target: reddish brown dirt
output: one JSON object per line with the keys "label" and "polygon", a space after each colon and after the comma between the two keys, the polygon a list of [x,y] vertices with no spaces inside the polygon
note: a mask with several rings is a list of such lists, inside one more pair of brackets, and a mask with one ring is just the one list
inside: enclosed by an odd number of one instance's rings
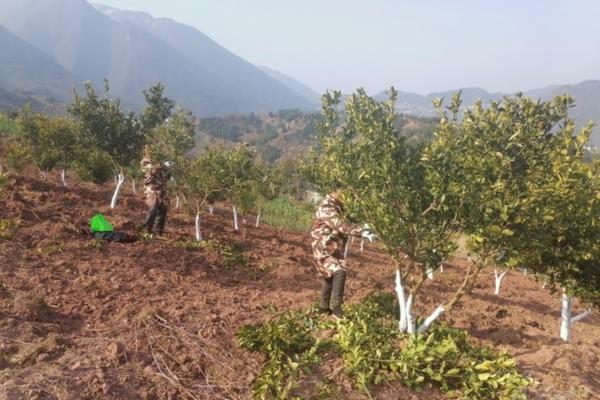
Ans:
{"label": "reddish brown dirt", "polygon": [[[130,232],[144,219],[144,203],[126,189],[117,210],[107,209],[111,189],[81,183],[65,190],[54,176],[48,184],[32,178],[19,178],[1,199],[0,218],[21,221],[13,239],[0,241],[0,399],[157,399],[196,398],[250,398],[249,386],[261,367],[261,356],[239,350],[232,337],[241,325],[262,321],[272,315],[271,305],[281,310],[305,308],[316,300],[320,283],[311,266],[308,235],[264,226],[256,228],[247,223],[240,234],[233,232],[230,216],[225,210],[203,218],[205,234],[242,248],[248,264],[230,266],[215,250],[187,250],[176,246],[175,240],[192,239],[194,221],[183,213],[171,212],[165,239],[98,246],[80,231],[96,210],[102,212],[119,228]],[[536,399],[600,399],[600,318],[593,316],[573,326],[573,341],[567,345],[558,338],[560,296],[541,288],[540,283],[515,271],[505,278],[501,297],[493,296],[493,275],[488,271],[480,277],[472,294],[464,298],[463,304],[443,318],[452,325],[468,330],[478,341],[506,350],[518,359],[523,372],[539,381],[529,397]],[[346,298],[352,303],[377,290],[393,291],[393,268],[389,259],[371,245],[363,254],[352,248]],[[464,261],[457,260],[423,290],[416,304],[417,314],[429,313],[458,286]],[[434,392],[418,393],[395,385],[374,390],[378,399],[444,398]],[[363,399],[342,382],[340,398]],[[322,371],[338,383],[339,368]]]}

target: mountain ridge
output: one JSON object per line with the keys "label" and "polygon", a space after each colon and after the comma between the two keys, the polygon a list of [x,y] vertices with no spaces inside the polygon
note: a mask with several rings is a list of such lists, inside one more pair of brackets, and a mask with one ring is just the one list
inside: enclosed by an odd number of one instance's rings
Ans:
{"label": "mountain ridge", "polygon": [[[166,32],[154,31],[133,18],[125,18],[117,12],[109,17],[84,0],[46,0],[43,4],[36,0],[21,0],[17,3],[11,0],[0,0],[0,24],[29,44],[51,56],[58,64],[76,75],[90,80],[99,88],[105,78],[109,79],[113,94],[139,107],[143,105],[143,90],[160,81],[167,87],[167,94],[200,116],[215,115],[233,112],[265,112],[282,108],[298,108],[305,109],[313,107],[302,96],[266,75],[256,67],[220,46],[198,30],[166,19],[153,19],[152,23],[165,28]],[[174,40],[167,33],[181,34],[185,30],[193,32],[192,43],[199,49],[211,49],[213,57],[201,58],[193,47],[181,48],[182,41]]]}

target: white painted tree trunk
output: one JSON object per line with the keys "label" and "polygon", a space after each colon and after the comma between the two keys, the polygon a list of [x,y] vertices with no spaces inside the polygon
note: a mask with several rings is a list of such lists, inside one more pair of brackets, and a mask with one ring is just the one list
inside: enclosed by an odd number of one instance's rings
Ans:
{"label": "white painted tree trunk", "polygon": [[545,275],[544,280],[544,282],[542,286],[542,289],[545,289],[547,285],[547,278]]}
{"label": "white painted tree trunk", "polygon": [[500,274],[498,274],[498,272],[495,268],[494,272],[495,282],[495,290],[494,294],[497,295],[501,294],[500,293],[501,284],[503,279],[506,275],[508,272],[508,270],[505,271]]}
{"label": "white painted tree trunk", "polygon": [[211,205],[209,205],[208,208],[210,215],[213,215],[214,211],[214,207]]}
{"label": "white painted tree trunk", "polygon": [[180,208],[180,198],[178,194],[176,196],[176,203],[175,208],[178,209]]}
{"label": "white painted tree trunk", "polygon": [[360,248],[360,249],[361,254],[364,250],[364,239],[365,238],[361,239]]}
{"label": "white painted tree trunk", "polygon": [[562,340],[566,342],[570,340],[571,334],[571,324],[580,321],[588,316],[592,314],[592,310],[588,309],[582,313],[572,318],[572,298],[566,294],[567,293],[563,290],[562,300],[561,319],[560,336]]}
{"label": "white painted tree trunk", "polygon": [[527,277],[527,269],[526,267],[523,271],[525,277],[526,275]]}
{"label": "white painted tree trunk", "polygon": [[257,213],[255,227],[257,227],[257,229],[260,225],[261,212],[259,209],[258,215]]}
{"label": "white painted tree trunk", "polygon": [[198,210],[195,219],[195,226],[196,240],[198,241],[202,241],[201,226],[200,212]]}
{"label": "white painted tree trunk", "polygon": [[118,178],[115,190],[111,200],[111,204],[110,205],[111,209],[117,208],[116,207],[117,203],[121,190],[122,186],[124,182],[125,178],[124,174],[122,172],[118,174]]}
{"label": "white painted tree trunk", "polygon": [[68,187],[68,185],[66,181],[66,170],[63,168],[61,171],[61,180],[64,187]]}
{"label": "white painted tree trunk", "polygon": [[239,230],[238,216],[236,206],[234,206],[232,207],[233,211],[234,224],[234,228],[236,231],[240,231]]}
{"label": "white painted tree trunk", "polygon": [[132,177],[131,181],[132,183],[132,190],[133,194],[137,194],[135,178]]}
{"label": "white painted tree trunk", "polygon": [[563,291],[562,300],[561,318],[560,337],[565,341],[569,341],[570,337],[570,330],[572,307],[572,299]]}
{"label": "white painted tree trunk", "polygon": [[47,175],[46,171],[40,169],[40,174],[43,181],[46,182],[47,178]]}
{"label": "white painted tree trunk", "polygon": [[415,330],[413,318],[411,313],[412,303],[412,295],[406,296],[406,291],[401,279],[401,275],[399,269],[396,272],[396,287],[395,287],[399,303],[400,308],[399,325],[399,330],[402,332],[414,333]]}
{"label": "white painted tree trunk", "polygon": [[352,237],[352,240],[347,240],[346,243],[344,251],[344,258],[347,258],[348,256],[351,242],[353,239]]}
{"label": "white painted tree trunk", "polygon": [[433,280],[434,280],[434,272],[432,268],[428,268],[430,269],[427,269],[427,275],[428,279]]}
{"label": "white painted tree trunk", "polygon": [[442,260],[439,267],[439,272],[442,273],[444,272],[444,261],[446,260]]}
{"label": "white painted tree trunk", "polygon": [[436,320],[443,314],[445,310],[443,306],[439,305],[430,316],[426,318],[424,322],[418,327],[417,332],[419,334],[421,334],[427,332],[432,323]]}

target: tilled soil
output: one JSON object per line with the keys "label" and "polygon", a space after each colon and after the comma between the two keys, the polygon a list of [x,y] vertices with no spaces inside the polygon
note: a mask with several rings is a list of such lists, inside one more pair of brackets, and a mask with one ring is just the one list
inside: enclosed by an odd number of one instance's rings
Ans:
{"label": "tilled soil", "polygon": [[[116,211],[107,207],[111,194],[110,188],[78,183],[64,189],[53,176],[48,183],[20,176],[0,200],[0,218],[20,222],[13,238],[0,240],[0,399],[210,399],[251,398],[251,383],[260,371],[262,356],[240,350],[233,336],[242,325],[264,321],[277,310],[306,308],[317,300],[320,283],[313,268],[308,233],[291,232],[267,226],[256,228],[249,217],[239,233],[233,230],[230,212],[225,208],[217,208],[214,215],[203,215],[203,234],[244,254],[230,258],[216,247],[192,248],[185,244],[193,242],[193,218],[180,211],[171,209],[165,237],[131,244],[104,244],[92,240],[83,230],[94,212],[103,212],[116,228],[132,233],[145,216],[143,199],[126,188]],[[571,344],[559,340],[560,295],[542,288],[542,283],[519,272],[511,272],[505,279],[500,297],[493,294],[493,272],[486,271],[458,308],[442,318],[451,325],[468,330],[477,341],[506,350],[517,359],[523,372],[538,382],[529,395],[534,399],[600,399],[600,319],[596,314],[574,325]],[[375,291],[393,291],[394,269],[391,260],[374,245],[368,245],[362,254],[356,244],[351,248],[346,299],[352,303]],[[428,314],[458,287],[467,261],[456,258],[422,290],[415,305],[417,315]],[[374,389],[376,399],[445,398],[436,391],[417,392],[395,385]],[[323,365],[321,371],[340,387],[340,399],[364,399],[340,376],[341,366]]]}

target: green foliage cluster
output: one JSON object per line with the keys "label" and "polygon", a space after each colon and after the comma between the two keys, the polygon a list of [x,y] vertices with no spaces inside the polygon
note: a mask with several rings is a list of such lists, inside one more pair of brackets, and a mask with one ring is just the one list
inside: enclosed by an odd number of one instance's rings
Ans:
{"label": "green foliage cluster", "polygon": [[93,146],[109,155],[117,168],[122,169],[139,159],[144,142],[144,136],[138,119],[133,112],[124,112],[119,99],[110,98],[109,82],[105,82],[104,95],[99,97],[90,82],[86,82],[85,97],[75,92],[75,98],[67,111],[80,123],[83,130],[90,138]]}
{"label": "green foliage cluster", "polygon": [[263,220],[269,225],[290,230],[301,231],[308,231],[311,227],[314,211],[312,206],[307,204],[298,202],[285,197],[279,197],[263,204],[262,209],[264,216]]}
{"label": "green foliage cluster", "polygon": [[[211,136],[232,141],[237,141],[246,131],[245,127],[241,127],[234,121],[217,117],[213,117],[209,118],[204,118],[200,120],[199,128],[201,131],[206,132]],[[249,121],[247,127],[253,126],[255,125]]]}
{"label": "green foliage cluster", "polygon": [[574,103],[570,96],[559,96],[548,102],[535,101],[521,96],[508,97],[485,108],[480,101],[465,112],[460,122],[457,117],[461,99],[456,95],[448,108],[450,113],[443,111],[438,103],[441,118],[436,139],[426,152],[424,157],[444,165],[444,175],[432,171],[432,180],[446,183],[445,195],[450,203],[456,205],[464,233],[470,235],[468,247],[478,263],[478,268],[491,264],[507,268],[514,268],[521,265],[547,277],[551,285],[561,286],[571,295],[575,295],[592,304],[600,305],[600,240],[600,197],[600,168],[598,163],[585,161],[585,146],[588,142],[592,127],[588,125],[577,132],[568,112]]}
{"label": "green foliage cluster", "polygon": [[4,114],[0,114],[0,137],[3,136],[10,136],[14,135],[17,131],[17,125],[15,120],[13,119]]}
{"label": "green foliage cluster", "polygon": [[[254,382],[254,399],[265,399],[304,398],[299,391],[301,380],[311,375],[311,368],[334,355],[343,359],[346,374],[360,391],[370,396],[370,389],[379,383],[396,381],[413,388],[437,387],[449,396],[467,399],[525,399],[525,389],[532,384],[532,380],[521,375],[514,360],[504,352],[498,352],[473,342],[466,332],[444,326],[435,327],[427,336],[407,336],[397,331],[397,322],[393,317],[397,308],[390,295],[378,294],[348,308],[346,319],[336,322],[322,320],[315,311],[283,313],[265,324],[245,326],[237,334],[238,342],[242,348],[263,353],[267,358],[261,373]],[[325,339],[315,339],[323,336],[321,332],[335,330],[335,335]]]}
{"label": "green foliage cluster", "polygon": [[[600,304],[599,261],[600,213],[598,203],[598,165],[585,160],[585,147],[591,131],[590,125],[575,133],[575,123],[567,116],[574,100],[568,96],[559,96],[549,102],[535,101],[519,94],[485,106],[479,101],[459,115],[461,108],[460,93],[455,94],[447,107],[440,98],[434,102],[440,116],[432,143],[414,145],[400,130],[395,109],[396,92],[392,89],[389,101],[383,102],[371,98],[362,90],[348,97],[343,114],[339,109],[340,93],[327,93],[323,98],[323,120],[320,126],[320,139],[306,168],[311,179],[322,192],[340,191],[348,216],[354,219],[367,222],[379,237],[385,249],[396,261],[399,274],[399,296],[408,288],[407,298],[414,299],[421,288],[427,272],[435,270],[456,248],[455,238],[459,232],[468,235],[467,248],[475,263],[466,269],[463,283],[440,309],[448,313],[472,287],[479,272],[488,265],[504,268],[526,267],[550,278],[550,282],[593,304]],[[410,314],[407,329],[402,318],[401,329],[411,330]],[[402,313],[409,307],[401,307]]]}
{"label": "green foliage cluster", "polygon": [[279,194],[281,183],[279,176],[272,167],[259,164],[256,159],[256,154],[244,145],[239,145],[235,147],[219,146],[208,148],[195,159],[182,166],[181,179],[175,189],[184,194],[189,201],[187,205],[188,211],[193,215],[201,212],[206,206],[219,201],[227,201],[233,204],[241,214],[251,211],[259,212],[265,203],[275,198]]}

